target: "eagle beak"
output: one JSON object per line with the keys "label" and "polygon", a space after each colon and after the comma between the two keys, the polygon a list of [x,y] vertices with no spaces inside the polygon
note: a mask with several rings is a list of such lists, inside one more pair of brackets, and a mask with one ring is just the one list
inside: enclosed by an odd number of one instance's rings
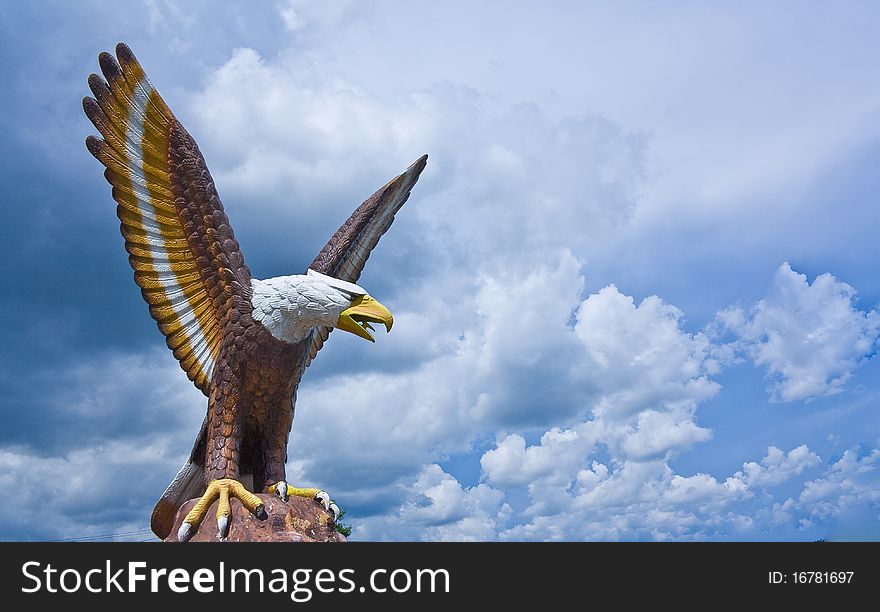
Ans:
{"label": "eagle beak", "polygon": [[368,330],[374,329],[369,323],[380,323],[385,325],[387,331],[391,330],[393,323],[392,313],[382,304],[370,296],[365,294],[354,301],[351,306],[341,313],[335,327],[347,331],[374,343],[374,339]]}

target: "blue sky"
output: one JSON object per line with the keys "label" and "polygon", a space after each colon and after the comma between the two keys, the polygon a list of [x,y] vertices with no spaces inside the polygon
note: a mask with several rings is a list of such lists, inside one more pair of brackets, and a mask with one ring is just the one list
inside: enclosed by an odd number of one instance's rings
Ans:
{"label": "blue sky", "polygon": [[880,365],[880,276],[876,275],[880,146],[880,81],[876,77],[876,5],[793,3],[556,3],[551,11],[532,3],[332,2],[149,2],[45,2],[0,7],[5,93],[2,103],[2,283],[0,480],[21,502],[0,509],[0,538],[41,540],[121,534],[116,539],[143,539],[151,507],[186,456],[204,413],[205,401],[180,372],[132,282],[108,187],[82,142],[93,130],[80,109],[98,53],[127,41],[170,106],[200,144],[252,272],[258,278],[301,272],[355,205],[425,152],[431,159],[413,195],[371,258],[360,283],[395,312],[395,329],[374,344],[334,335],[302,381],[289,450],[289,480],[328,489],[346,510],[357,538],[415,540],[757,540],[880,539]]}

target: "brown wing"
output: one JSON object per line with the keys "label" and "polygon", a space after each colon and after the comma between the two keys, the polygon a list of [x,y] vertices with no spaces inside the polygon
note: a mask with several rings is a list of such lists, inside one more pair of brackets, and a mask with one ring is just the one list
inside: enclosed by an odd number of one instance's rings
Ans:
{"label": "brown wing", "polygon": [[[427,155],[423,155],[403,173],[381,188],[357,208],[323,248],[310,266],[314,270],[335,278],[356,283],[370,254],[394,220],[394,216],[407,200],[411,191],[427,162]],[[332,328],[320,327],[313,332],[311,349],[305,365],[308,365],[326,341]]]}
{"label": "brown wing", "polygon": [[196,144],[152,86],[129,48],[122,43],[115,48],[119,63],[107,52],[98,57],[106,82],[94,73],[87,79],[95,98],[84,97],[83,110],[104,138],[87,137],[87,148],[106,168],[105,177],[110,184],[135,279],[168,345],[191,380],[207,395],[221,340],[224,315],[250,301],[250,276],[204,160]]}

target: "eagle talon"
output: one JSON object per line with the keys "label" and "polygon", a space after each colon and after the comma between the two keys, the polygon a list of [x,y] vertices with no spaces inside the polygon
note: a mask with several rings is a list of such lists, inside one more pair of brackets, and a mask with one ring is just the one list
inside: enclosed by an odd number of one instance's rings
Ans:
{"label": "eagle talon", "polygon": [[318,502],[323,506],[324,510],[330,513],[334,521],[339,517],[340,511],[327,492],[316,488],[304,488],[294,487],[282,480],[268,487],[267,492],[272,495],[276,495],[286,502],[290,496],[302,497],[312,499]]}
{"label": "eagle talon", "polygon": [[290,495],[289,490],[290,487],[286,481],[282,480],[276,483],[276,484],[269,487],[269,493],[272,494],[272,493],[277,494],[281,501],[286,502],[288,501]]}
{"label": "eagle talon", "polygon": [[224,541],[229,533],[231,511],[230,504],[230,498],[235,497],[240,500],[245,507],[261,520],[268,518],[265,509],[259,497],[249,491],[239,482],[233,479],[219,479],[210,482],[205,492],[192,508],[186,516],[178,531],[178,541],[187,542],[197,530],[212,503],[219,498],[216,516],[219,538]]}
{"label": "eagle talon", "polygon": [[217,518],[218,536],[221,540],[225,540],[228,534],[229,528],[229,516],[221,516]]}
{"label": "eagle talon", "polygon": [[326,511],[330,511],[331,500],[330,495],[325,491],[319,491],[314,497],[314,499],[322,503]]}
{"label": "eagle talon", "polygon": [[187,542],[194,532],[193,525],[187,522],[183,522],[180,527],[178,531],[178,540],[181,542]]}

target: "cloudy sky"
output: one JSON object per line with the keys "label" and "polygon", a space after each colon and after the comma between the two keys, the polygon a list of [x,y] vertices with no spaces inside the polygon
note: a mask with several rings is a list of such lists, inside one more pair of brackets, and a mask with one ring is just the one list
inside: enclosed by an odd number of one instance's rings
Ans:
{"label": "cloudy sky", "polygon": [[379,2],[185,2],[7,2],[0,9],[2,196],[2,275],[0,483],[16,502],[0,505],[0,539],[144,539],[151,508],[188,453],[207,404],[178,367],[133,283],[108,186],[82,142],[93,130],[79,106],[99,52],[127,41],[172,109],[201,145],[252,273],[258,278],[301,272],[355,205],[425,152],[430,161],[410,200],[372,256],[360,283],[395,312],[395,330],[372,345],[350,335],[335,334],[302,381],[289,449],[289,480],[328,489],[347,513],[357,540],[880,540],[880,276],[876,272],[880,218],[880,90],[876,3],[685,3]]}

